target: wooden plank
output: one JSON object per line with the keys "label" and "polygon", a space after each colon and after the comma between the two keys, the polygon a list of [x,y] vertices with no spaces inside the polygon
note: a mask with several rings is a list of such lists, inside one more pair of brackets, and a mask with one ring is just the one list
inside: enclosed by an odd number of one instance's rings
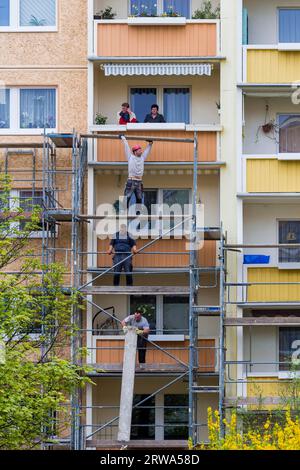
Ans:
{"label": "wooden plank", "polygon": [[[140,440],[136,441],[132,440],[127,444],[127,449],[154,449],[158,448],[165,449],[188,449],[187,440],[162,440],[158,441],[152,440]],[[108,450],[119,449],[123,446],[121,443],[115,440],[93,440],[86,440],[86,447],[92,447],[98,450]]]}
{"label": "wooden plank", "polygon": [[169,295],[189,295],[189,286],[131,286],[133,287],[123,286],[116,287],[112,286],[94,286],[92,287],[87,287],[79,291],[87,295],[108,295],[112,294],[117,295],[141,295],[139,294],[150,295],[160,294]]}
{"label": "wooden plank", "polygon": [[225,326],[278,326],[282,325],[295,326],[300,326],[300,317],[248,317],[246,318],[228,318],[224,320]]}

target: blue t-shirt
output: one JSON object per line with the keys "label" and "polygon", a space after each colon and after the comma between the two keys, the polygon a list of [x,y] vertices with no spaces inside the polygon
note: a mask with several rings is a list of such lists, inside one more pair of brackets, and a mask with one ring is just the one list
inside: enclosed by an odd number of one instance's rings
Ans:
{"label": "blue t-shirt", "polygon": [[114,249],[116,253],[130,253],[132,248],[132,247],[136,246],[136,242],[135,241],[128,233],[128,232],[124,235],[120,236],[120,232],[119,231],[111,241],[110,244]]}

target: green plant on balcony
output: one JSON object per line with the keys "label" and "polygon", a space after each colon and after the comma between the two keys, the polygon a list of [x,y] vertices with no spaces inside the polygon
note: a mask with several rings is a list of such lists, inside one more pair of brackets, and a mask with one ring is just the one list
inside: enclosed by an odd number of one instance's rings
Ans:
{"label": "green plant on balcony", "polygon": [[177,12],[176,12],[172,6],[169,6],[166,10],[161,16],[164,17],[180,17],[181,15]]}
{"label": "green plant on balcony", "polygon": [[96,113],[95,122],[96,125],[105,125],[107,121],[108,118],[100,113]]}
{"label": "green plant on balcony", "polygon": [[108,20],[113,19],[116,17],[116,13],[114,11],[113,13],[112,7],[109,6],[102,10],[101,10],[94,15],[94,19],[99,19]]}
{"label": "green plant on balcony", "polygon": [[131,17],[155,17],[157,16],[152,9],[149,9],[147,5],[141,5],[141,9],[135,4],[133,4],[131,8],[132,13]]}
{"label": "green plant on balcony", "polygon": [[220,17],[220,7],[213,9],[212,5],[210,0],[208,0],[203,2],[203,4],[202,8],[195,10],[194,15],[193,13],[192,19],[219,19]]}

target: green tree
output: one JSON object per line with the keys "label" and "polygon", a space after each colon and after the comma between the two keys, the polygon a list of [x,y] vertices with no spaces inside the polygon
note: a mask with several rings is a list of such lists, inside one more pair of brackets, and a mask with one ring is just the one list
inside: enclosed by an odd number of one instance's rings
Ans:
{"label": "green tree", "polygon": [[[71,420],[71,412],[70,395],[79,387],[83,387],[89,381],[86,375],[87,370],[84,366],[72,364],[70,360],[70,342],[77,332],[72,322],[72,312],[74,308],[80,308],[76,292],[65,292],[62,283],[64,268],[57,264],[43,266],[37,257],[32,256],[33,252],[30,248],[30,236],[41,224],[39,207],[32,207],[32,212],[26,214],[10,198],[10,180],[6,177],[0,175],[0,366],[0,449],[23,449],[38,448],[41,443],[54,439],[59,433],[60,428],[69,428]],[[16,261],[20,262],[18,272],[11,274],[4,271]],[[84,351],[78,350],[79,364],[83,359]]]}

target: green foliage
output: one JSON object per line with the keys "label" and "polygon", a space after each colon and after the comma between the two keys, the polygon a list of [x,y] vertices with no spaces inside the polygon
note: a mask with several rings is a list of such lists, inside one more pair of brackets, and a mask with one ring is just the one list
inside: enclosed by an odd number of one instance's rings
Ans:
{"label": "green foliage", "polygon": [[97,12],[95,16],[100,17],[102,18],[100,19],[114,19],[116,15],[117,14],[112,11],[112,7],[108,6],[110,7],[106,7],[105,9],[98,12]]}
{"label": "green foliage", "polygon": [[218,7],[214,9],[213,8],[210,0],[208,0],[203,2],[203,4],[202,8],[195,10],[195,11],[192,17],[194,19],[219,19],[220,17],[220,8]]}
{"label": "green foliage", "polygon": [[[59,431],[57,419],[61,428],[69,427],[71,414],[70,395],[79,387],[83,387],[89,381],[86,376],[87,368],[81,366],[85,355],[85,350],[77,350],[77,365],[72,364],[69,357],[70,343],[77,331],[72,322],[72,311],[80,307],[77,294],[72,292],[66,295],[63,288],[63,275],[65,268],[56,264],[42,266],[39,260],[31,256],[33,251],[27,250],[31,233],[36,230],[40,221],[40,208],[33,207],[31,214],[26,214],[18,207],[14,210],[13,201],[9,200],[10,180],[6,177],[0,175],[0,347],[0,449],[26,449],[38,447],[40,443],[55,437]],[[20,271],[14,275],[5,273],[5,269],[16,260],[20,263]],[[20,220],[25,223],[20,230]]]}
{"label": "green foliage", "polygon": [[105,125],[107,121],[108,118],[104,116],[100,113],[96,113],[95,122],[96,125]]}

